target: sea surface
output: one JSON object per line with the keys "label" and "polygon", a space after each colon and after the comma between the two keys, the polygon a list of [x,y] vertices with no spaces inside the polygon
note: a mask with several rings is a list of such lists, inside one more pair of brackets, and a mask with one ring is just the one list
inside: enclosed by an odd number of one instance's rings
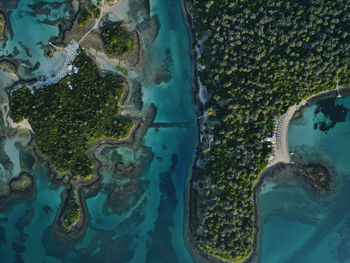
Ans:
{"label": "sea surface", "polygon": [[[128,196],[129,203],[117,213],[113,213],[106,204],[111,188],[106,186],[112,182],[122,185],[129,184],[133,180],[119,180],[112,177],[108,170],[104,171],[101,191],[95,196],[87,200],[89,223],[86,233],[79,242],[60,242],[55,235],[52,225],[61,201],[60,195],[64,188],[53,188],[47,178],[47,171],[41,167],[35,167],[34,172],[37,176],[37,192],[33,198],[15,205],[7,213],[0,213],[0,262],[31,262],[82,262],[86,263],[93,262],[118,262],[181,263],[194,262],[186,245],[185,238],[185,196],[197,141],[197,131],[194,100],[192,96],[192,66],[189,33],[184,23],[184,16],[180,0],[151,0],[151,15],[159,15],[160,30],[156,39],[148,51],[156,66],[167,64],[169,78],[159,84],[151,82],[144,83],[142,90],[142,97],[145,107],[154,104],[158,109],[155,121],[163,123],[173,123],[165,127],[149,128],[143,140],[143,144],[152,150],[154,157],[142,176],[135,184],[140,190],[133,196]],[[19,19],[33,30],[41,34],[29,35],[22,31],[26,28],[19,28],[19,21],[14,21],[13,27],[15,38],[19,38],[29,45],[29,49],[33,48],[33,57],[43,63],[47,60],[36,46],[36,41],[48,42],[49,37],[58,33],[57,28],[47,27],[33,21],[33,17],[25,18],[28,1],[22,0],[12,16]],[[115,150],[128,162],[132,162],[139,155],[129,148],[123,147]],[[13,39],[6,48],[11,49],[16,43]],[[57,16],[66,15],[57,11]],[[177,126],[176,123],[187,124]]]}
{"label": "sea surface", "polygon": [[278,178],[273,182],[264,184],[259,194],[259,207],[261,215],[262,238],[259,263],[350,263],[350,131],[350,96],[342,98],[333,98],[323,99],[311,106],[304,108],[302,112],[302,117],[291,121],[288,132],[288,140],[289,150],[292,154],[292,161],[302,160],[306,162],[322,161],[334,169],[333,188],[332,193],[317,198],[308,187],[306,188],[295,182],[291,182]]}
{"label": "sea surface", "polygon": [[[36,77],[49,77],[59,70],[64,62],[64,57],[58,54],[52,58],[46,57],[42,49],[42,45],[47,45],[52,37],[55,37],[59,35],[58,20],[59,18],[69,19],[71,15],[67,12],[63,12],[66,6],[65,0],[47,0],[43,1],[31,0],[20,0],[16,8],[11,11],[9,19],[12,28],[13,34],[8,33],[8,39],[0,49],[0,56],[8,56],[10,55],[23,62],[19,68],[19,73],[23,77],[31,78]],[[48,14],[37,14],[32,6],[43,2],[46,4],[42,7],[49,10]],[[59,8],[55,9],[51,5],[55,3],[62,3]],[[47,19],[51,24],[43,23]],[[5,2],[8,0],[0,0]]]}

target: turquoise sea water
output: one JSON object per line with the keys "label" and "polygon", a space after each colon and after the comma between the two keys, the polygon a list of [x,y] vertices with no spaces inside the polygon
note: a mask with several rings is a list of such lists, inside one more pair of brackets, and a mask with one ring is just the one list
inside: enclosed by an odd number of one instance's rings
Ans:
{"label": "turquoise sea water", "polygon": [[[169,80],[160,84],[149,83],[142,87],[143,99],[145,107],[153,103],[158,109],[155,122],[170,123],[187,123],[186,128],[174,126],[163,128],[149,128],[142,143],[153,151],[154,157],[141,178],[128,180],[112,178],[108,170],[103,172],[104,177],[101,192],[86,201],[89,217],[89,223],[86,233],[82,239],[76,243],[60,242],[55,235],[51,225],[60,203],[60,191],[41,192],[41,187],[46,189],[49,183],[44,175],[37,177],[39,193],[30,203],[23,203],[15,206],[11,212],[0,214],[0,256],[6,254],[5,262],[13,262],[16,257],[21,257],[27,262],[118,262],[181,263],[194,262],[186,245],[184,229],[185,217],[185,194],[189,172],[193,162],[194,153],[197,142],[197,129],[194,102],[191,94],[192,84],[192,65],[189,34],[184,24],[184,19],[180,1],[168,0],[151,0],[151,15],[158,14],[160,23],[160,31],[149,52],[156,66],[167,64]],[[117,207],[117,212],[112,212],[107,203],[111,190],[111,183],[117,184],[121,187],[130,183],[137,189],[133,195],[123,196],[127,202],[120,203],[124,208]],[[14,226],[27,210],[34,207],[34,216],[23,229],[25,236]],[[118,153],[123,154],[125,162],[132,161],[136,155],[126,148],[119,148]],[[47,219],[42,213],[42,208],[48,204],[51,209]],[[15,242],[21,242],[21,248],[13,247]]]}
{"label": "turquoise sea water", "polygon": [[[43,1],[31,0],[20,0],[17,6],[17,8],[12,11],[9,18],[14,35],[8,34],[8,41],[6,41],[0,49],[0,56],[7,56],[13,53],[16,59],[23,61],[19,70],[20,74],[24,76],[30,75],[31,76],[49,76],[57,70],[63,63],[62,59],[59,55],[53,58],[46,58],[42,49],[42,45],[47,45],[49,42],[51,37],[55,37],[59,35],[58,22],[54,22],[60,18],[64,18],[69,19],[69,12],[64,13],[65,4],[65,0],[47,0]],[[31,6],[40,3],[47,3],[44,7],[50,10],[49,15],[37,14]],[[33,75],[26,70],[32,68],[39,62],[40,66]],[[57,9],[52,8],[51,4],[56,2],[57,3],[64,3]],[[52,25],[42,23],[46,19],[54,23]],[[14,54],[16,49],[19,54]]]}
{"label": "turquoise sea water", "polygon": [[[262,244],[259,262],[264,263],[308,263],[312,262],[323,263],[343,263],[350,262],[350,196],[349,192],[350,186],[350,141],[349,137],[350,131],[350,123],[348,111],[350,107],[350,97],[338,98],[325,99],[303,110],[303,115],[301,119],[294,120],[290,123],[288,138],[289,150],[294,153],[294,160],[301,159],[308,162],[317,161],[323,161],[332,167],[336,171],[333,179],[334,189],[330,195],[316,198],[311,191],[302,187],[296,182],[277,181],[264,185],[259,194],[259,205],[262,221]],[[322,110],[318,112],[317,108]]]}

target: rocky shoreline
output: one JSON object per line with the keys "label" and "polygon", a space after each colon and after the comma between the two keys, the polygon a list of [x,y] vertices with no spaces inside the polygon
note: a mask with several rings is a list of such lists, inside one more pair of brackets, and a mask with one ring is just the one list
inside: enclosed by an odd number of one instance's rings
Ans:
{"label": "rocky shoreline", "polygon": [[[246,263],[258,263],[258,257],[261,245],[261,227],[260,220],[261,216],[260,214],[258,193],[263,185],[269,182],[273,182],[276,180],[288,182],[297,182],[302,187],[313,193],[317,197],[331,194],[333,186],[332,183],[332,179],[335,173],[333,167],[321,161],[310,163],[291,163],[287,164],[283,163],[279,163],[267,168],[260,174],[259,179],[254,188],[254,196],[255,212],[254,227],[255,231],[254,236],[254,249],[251,255],[243,262]],[[317,182],[317,178],[310,172],[310,168],[317,168],[321,170],[325,173],[325,180],[321,182]]]}
{"label": "rocky shoreline", "polygon": [[1,195],[0,200],[0,211],[4,211],[8,209],[13,205],[16,203],[26,199],[32,196],[33,196],[36,191],[36,189],[33,176],[27,172],[22,172],[17,176],[9,181],[9,193],[4,195]]}
{"label": "rocky shoreline", "polygon": [[16,75],[18,67],[15,63],[7,59],[2,59],[4,60],[0,60],[0,70],[1,70],[10,74],[12,74]]}
{"label": "rocky shoreline", "polygon": [[9,21],[7,19],[6,14],[1,11],[0,12],[0,26],[2,29],[2,31],[0,33],[0,42],[2,41],[6,41],[7,39],[7,34],[9,31],[8,32],[9,25],[8,27]]}
{"label": "rocky shoreline", "polygon": [[12,12],[12,10],[16,9],[20,0],[7,0],[9,1],[4,1],[0,2],[0,12],[3,16],[5,20],[6,25],[4,39],[1,39],[0,41],[6,41],[7,39],[7,33],[13,36],[13,32],[11,24],[9,20],[10,15]]}

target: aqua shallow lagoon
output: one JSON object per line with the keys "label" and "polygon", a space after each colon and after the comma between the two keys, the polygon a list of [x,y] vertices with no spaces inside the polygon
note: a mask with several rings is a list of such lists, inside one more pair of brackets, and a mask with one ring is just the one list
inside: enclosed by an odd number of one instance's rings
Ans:
{"label": "aqua shallow lagoon", "polygon": [[[259,263],[290,263],[294,262],[303,263],[315,262],[324,263],[343,263],[350,262],[350,196],[349,192],[350,184],[350,121],[346,112],[350,107],[350,97],[327,99],[326,117],[323,112],[315,113],[317,105],[313,105],[303,109],[303,115],[301,119],[295,119],[290,123],[288,138],[289,150],[294,153],[294,160],[301,159],[308,162],[319,161],[325,162],[333,168],[335,172],[333,180],[334,190],[329,196],[317,197],[308,189],[293,181],[287,182],[283,180],[265,184],[259,194],[259,208],[261,213],[262,235],[262,244]],[[326,131],[320,130],[320,123],[329,124],[336,119],[340,120],[339,115],[346,116],[342,121],[336,122],[334,127]],[[345,112],[340,111],[338,106],[346,107]]]}

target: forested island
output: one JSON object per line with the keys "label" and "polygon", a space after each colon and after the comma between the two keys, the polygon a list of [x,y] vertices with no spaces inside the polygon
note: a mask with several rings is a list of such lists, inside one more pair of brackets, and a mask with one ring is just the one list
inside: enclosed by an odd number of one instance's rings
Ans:
{"label": "forested island", "polygon": [[254,196],[254,187],[262,170],[267,166],[272,144],[265,139],[273,135],[274,121],[283,114],[293,105],[312,95],[341,86],[349,86],[350,33],[350,4],[346,1],[298,0],[272,0],[264,1],[242,0],[235,1],[187,0],[186,2],[192,17],[197,40],[199,79],[208,93],[208,100],[204,106],[203,117],[208,117],[204,123],[205,135],[201,133],[200,152],[197,162],[201,164],[196,167],[191,181],[191,206],[190,223],[191,235],[201,250],[213,256],[233,262],[242,262],[250,256],[256,247],[256,214]]}
{"label": "forested island", "polygon": [[59,172],[71,174],[73,178],[82,177],[86,178],[91,174],[93,163],[86,154],[87,146],[92,142],[104,138],[111,138],[118,139],[126,137],[132,126],[132,122],[118,117],[118,103],[126,84],[122,77],[111,75],[101,76],[95,64],[85,53],[81,52],[73,63],[77,73],[68,75],[56,84],[29,91],[26,87],[16,90],[12,93],[10,106],[12,119],[17,123],[27,118],[35,134],[35,142],[41,152],[48,157]]}

